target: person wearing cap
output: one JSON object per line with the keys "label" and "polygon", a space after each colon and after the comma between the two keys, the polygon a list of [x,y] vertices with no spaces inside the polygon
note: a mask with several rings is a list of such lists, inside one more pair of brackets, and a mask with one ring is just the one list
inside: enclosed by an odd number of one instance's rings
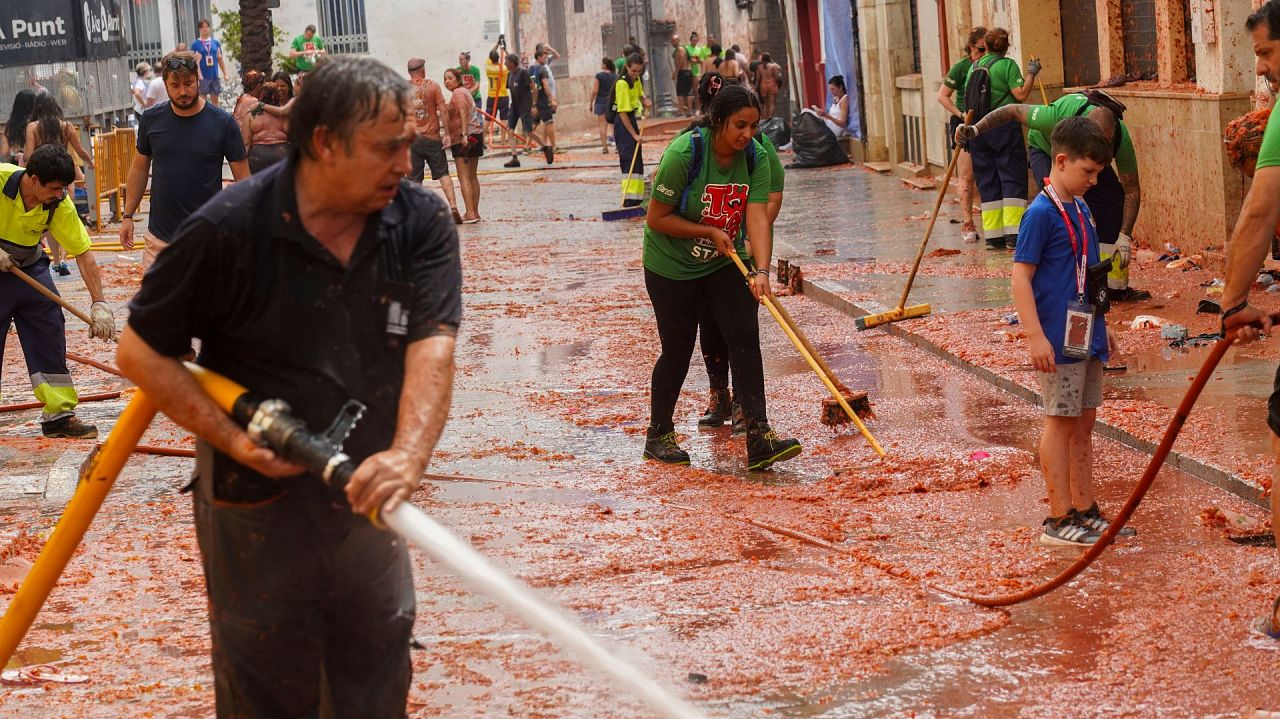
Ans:
{"label": "person wearing cap", "polygon": [[463,219],[457,208],[457,203],[445,153],[445,147],[451,144],[441,133],[442,122],[441,117],[446,111],[446,99],[439,83],[426,76],[424,59],[416,57],[408,59],[407,68],[412,87],[411,104],[416,135],[410,148],[411,162],[410,181],[421,184],[425,176],[425,168],[430,168],[432,180],[438,180],[442,191],[450,207],[454,222],[461,225]]}
{"label": "person wearing cap", "polygon": [[1141,190],[1135,148],[1129,131],[1122,119],[1126,107],[1101,90],[1092,89],[1068,94],[1047,105],[1007,104],[992,111],[974,125],[960,125],[955,132],[956,143],[963,145],[976,136],[1015,121],[1028,127],[1028,164],[1035,179],[1037,190],[1043,187],[1051,167],[1049,138],[1057,124],[1068,117],[1085,116],[1096,123],[1113,146],[1114,170],[1110,162],[1099,174],[1096,183],[1083,197],[1097,226],[1102,258],[1113,263],[1107,278],[1110,301],[1115,302],[1132,302],[1150,300],[1150,292],[1129,287],[1129,270],[1132,257],[1132,235],[1141,205]]}
{"label": "person wearing cap", "polygon": [[459,62],[457,69],[461,74],[464,88],[471,92],[473,100],[477,107],[482,107],[481,92],[481,71],[479,67],[470,63],[471,55],[469,51],[461,51],[458,58]]}

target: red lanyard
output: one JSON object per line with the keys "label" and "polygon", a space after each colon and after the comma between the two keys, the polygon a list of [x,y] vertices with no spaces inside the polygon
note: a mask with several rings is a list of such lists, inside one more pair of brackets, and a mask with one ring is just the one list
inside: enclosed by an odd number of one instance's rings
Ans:
{"label": "red lanyard", "polygon": [[1079,216],[1080,230],[1083,241],[1078,240],[1073,224],[1070,220],[1063,203],[1050,183],[1049,177],[1044,179],[1046,194],[1056,206],[1065,224],[1072,245],[1073,259],[1079,251],[1079,262],[1076,268],[1076,274],[1078,294],[1082,302],[1085,295],[1085,279],[1087,271],[1087,260],[1088,234],[1084,223],[1085,211],[1079,198],[1073,198]]}

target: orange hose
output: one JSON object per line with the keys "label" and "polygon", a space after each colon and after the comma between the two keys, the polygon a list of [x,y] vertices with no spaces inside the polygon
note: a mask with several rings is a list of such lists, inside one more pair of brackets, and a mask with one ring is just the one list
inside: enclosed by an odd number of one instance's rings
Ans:
{"label": "orange hose", "polygon": [[[974,595],[934,585],[927,585],[943,593],[989,607],[1002,607],[1016,604],[1040,597],[1066,584],[1082,572],[1108,548],[1134,512],[1151,486],[1203,389],[1222,358],[1237,338],[1234,329],[1215,344],[1182,400],[1136,487],[1101,537],[1067,568],[1048,582],[1011,594],[988,596]],[[1280,313],[1272,315],[1273,322],[1280,321]]]}
{"label": "orange hose", "polygon": [[93,367],[103,371],[120,377],[124,377],[123,373],[118,369],[106,364],[93,359],[69,352],[65,353],[66,358],[78,363]]}
{"label": "orange hose", "polygon": [[192,458],[196,457],[194,449],[173,447],[169,447],[148,445],[137,445],[132,452],[136,454],[147,454],[161,456]]}

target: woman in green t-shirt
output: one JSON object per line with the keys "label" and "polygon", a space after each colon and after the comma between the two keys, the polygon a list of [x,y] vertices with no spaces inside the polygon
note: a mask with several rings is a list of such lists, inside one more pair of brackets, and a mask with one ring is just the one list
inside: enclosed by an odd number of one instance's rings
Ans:
{"label": "woman in green t-shirt", "polygon": [[965,49],[965,56],[951,67],[939,89],[937,100],[949,113],[948,138],[952,151],[960,154],[956,161],[956,170],[961,188],[960,195],[961,210],[963,214],[962,237],[965,242],[977,242],[978,234],[973,219],[973,174],[972,161],[968,151],[962,146],[957,146],[954,139],[956,128],[962,123],[966,110],[964,98],[968,73],[973,64],[981,60],[987,50],[985,40],[987,29],[981,25],[970,30]]}
{"label": "woman in green t-shirt", "polygon": [[[655,312],[662,350],[652,373],[651,414],[644,452],[645,458],[675,464],[689,464],[689,456],[677,443],[673,414],[688,369],[697,333],[699,309],[705,304],[714,317],[727,344],[747,431],[748,470],[760,470],[801,453],[799,441],[779,439],[767,423],[762,359],[759,346],[758,299],[771,294],[768,273],[772,248],[768,209],[772,175],[763,149],[753,138],[760,120],[760,101],[747,87],[725,85],[692,131],[678,136],[664,153],[656,174],[644,232],[643,259],[646,288]],[[746,285],[728,254],[736,252],[742,260],[757,264]],[[751,254],[743,244],[744,227]]]}

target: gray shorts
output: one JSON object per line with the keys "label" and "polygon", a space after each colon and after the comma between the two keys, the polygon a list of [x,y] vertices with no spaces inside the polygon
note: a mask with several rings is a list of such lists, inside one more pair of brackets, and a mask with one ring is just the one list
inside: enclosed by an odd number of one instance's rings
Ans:
{"label": "gray shorts", "polygon": [[1102,403],[1103,362],[1096,357],[1068,364],[1057,364],[1055,373],[1037,373],[1041,389],[1045,414],[1049,416],[1072,417],[1079,417],[1084,409],[1093,409],[1099,407]]}
{"label": "gray shorts", "polygon": [[430,169],[432,180],[438,180],[448,175],[448,160],[441,140],[418,135],[411,145],[411,169],[409,177],[414,183],[421,183],[424,179],[426,167]]}

